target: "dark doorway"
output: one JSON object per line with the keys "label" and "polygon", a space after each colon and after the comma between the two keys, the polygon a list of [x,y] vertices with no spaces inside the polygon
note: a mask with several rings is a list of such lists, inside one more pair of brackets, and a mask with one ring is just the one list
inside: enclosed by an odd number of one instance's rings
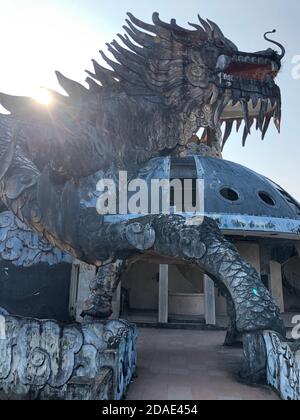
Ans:
{"label": "dark doorway", "polygon": [[0,262],[0,307],[4,308],[12,315],[42,319],[53,319],[64,322],[70,321],[69,310],[69,296],[71,273],[71,264],[59,264],[52,267],[46,264],[42,264],[28,268],[20,268],[8,263]]}

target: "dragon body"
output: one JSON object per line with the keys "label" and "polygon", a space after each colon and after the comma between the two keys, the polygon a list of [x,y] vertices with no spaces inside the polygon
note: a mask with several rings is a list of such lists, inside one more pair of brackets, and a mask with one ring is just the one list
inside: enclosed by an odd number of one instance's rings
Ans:
{"label": "dragon body", "polygon": [[[272,119],[280,130],[281,108],[280,90],[274,80],[280,69],[283,54],[270,49],[254,53],[241,52],[222,32],[216,24],[202,19],[189,30],[178,26],[174,19],[170,24],[161,21],[158,14],[154,12],[152,24],[142,22],[130,14],[125,27],[126,35],[119,35],[122,44],[115,40],[107,46],[113,59],[101,54],[110,68],[104,67],[94,61],[94,73],[89,73],[88,88],[57,73],[59,82],[66,92],[66,96],[51,91],[53,100],[49,107],[42,107],[30,98],[0,95],[0,102],[11,114],[0,116],[1,199],[21,221],[35,229],[46,240],[77,258],[99,267],[98,275],[91,287],[91,295],[86,305],[85,314],[96,318],[107,318],[111,312],[111,299],[122,272],[132,262],[140,258],[154,258],[171,263],[186,263],[197,267],[211,276],[227,296],[231,315],[231,337],[240,334],[248,335],[267,329],[285,333],[278,309],[256,272],[240,255],[234,246],[224,238],[215,222],[206,217],[200,225],[181,215],[141,215],[112,222],[98,214],[90,198],[100,180],[106,178],[117,179],[120,171],[127,171],[129,178],[133,178],[162,156],[186,156],[193,148],[210,157],[219,158],[236,121],[238,129],[244,120],[243,141],[244,145],[253,124],[265,135]],[[204,135],[200,138],[196,135],[202,127]],[[220,128],[225,123],[224,136]]]}

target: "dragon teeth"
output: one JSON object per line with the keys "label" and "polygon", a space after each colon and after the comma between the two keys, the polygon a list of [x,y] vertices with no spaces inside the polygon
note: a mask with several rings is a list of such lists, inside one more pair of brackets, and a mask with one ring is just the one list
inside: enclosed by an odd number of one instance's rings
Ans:
{"label": "dragon teeth", "polygon": [[236,129],[237,133],[238,133],[241,126],[242,121],[243,120],[239,119],[237,121]]}
{"label": "dragon teeth", "polygon": [[259,95],[255,95],[252,97],[252,102],[254,110],[257,106],[259,101]]}
{"label": "dragon teeth", "polygon": [[266,117],[262,132],[262,140],[264,140],[266,134],[270,124],[271,119],[271,115],[270,114]]}
{"label": "dragon teeth", "polygon": [[250,125],[249,114],[248,104],[246,100],[242,99],[240,102],[243,112],[245,124],[248,130],[248,132],[250,131],[249,129]]}
{"label": "dragon teeth", "polygon": [[231,134],[233,127],[234,120],[230,120],[226,122],[226,126],[224,135],[223,139],[222,150],[223,150],[225,145]]}
{"label": "dragon teeth", "polygon": [[246,141],[249,134],[249,132],[247,128],[247,126],[245,126],[243,134],[243,138],[242,143],[244,148],[245,147]]}

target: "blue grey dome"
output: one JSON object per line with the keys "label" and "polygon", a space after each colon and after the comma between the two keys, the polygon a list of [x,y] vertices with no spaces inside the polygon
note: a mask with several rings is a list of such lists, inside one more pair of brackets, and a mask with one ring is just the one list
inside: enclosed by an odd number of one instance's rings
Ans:
{"label": "blue grey dome", "polygon": [[[263,236],[277,236],[289,238],[300,239],[300,204],[282,188],[267,178],[239,164],[215,158],[195,155],[180,158],[164,157],[153,159],[140,171],[138,177],[147,181],[149,187],[152,179],[204,179],[204,214],[216,220],[223,231],[228,234]],[[110,221],[114,219],[134,217],[134,215],[128,216],[106,216]]]}
{"label": "blue grey dome", "polygon": [[300,204],[279,186],[274,183],[267,178],[239,164],[228,161],[212,158],[195,156],[197,168],[198,178],[204,177],[205,183],[205,209],[206,213],[212,213],[217,212],[222,213],[272,217],[279,218],[300,219]]}
{"label": "blue grey dome", "polygon": [[254,234],[266,234],[288,236],[292,235],[300,238],[300,204],[289,194],[279,186],[267,178],[241,165],[229,161],[206,157],[196,156],[195,159],[198,177],[204,179],[205,191],[205,199],[204,206],[206,215],[211,215],[219,221],[220,226],[223,230],[244,231]]}

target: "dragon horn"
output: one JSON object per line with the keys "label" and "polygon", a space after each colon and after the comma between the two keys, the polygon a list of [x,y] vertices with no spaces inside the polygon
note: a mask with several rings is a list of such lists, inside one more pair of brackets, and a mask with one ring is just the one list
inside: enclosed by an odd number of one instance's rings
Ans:
{"label": "dragon horn", "polygon": [[225,37],[222,31],[218,25],[214,22],[208,19],[207,22],[208,20],[208,22],[219,39],[225,39]]}
{"label": "dragon horn", "polygon": [[282,44],[267,37],[267,35],[276,33],[276,29],[272,30],[274,31],[269,31],[264,34],[264,38],[265,40],[274,44],[279,47],[282,51],[281,55],[279,55],[280,59],[282,60],[284,57],[286,53],[286,51]]}

